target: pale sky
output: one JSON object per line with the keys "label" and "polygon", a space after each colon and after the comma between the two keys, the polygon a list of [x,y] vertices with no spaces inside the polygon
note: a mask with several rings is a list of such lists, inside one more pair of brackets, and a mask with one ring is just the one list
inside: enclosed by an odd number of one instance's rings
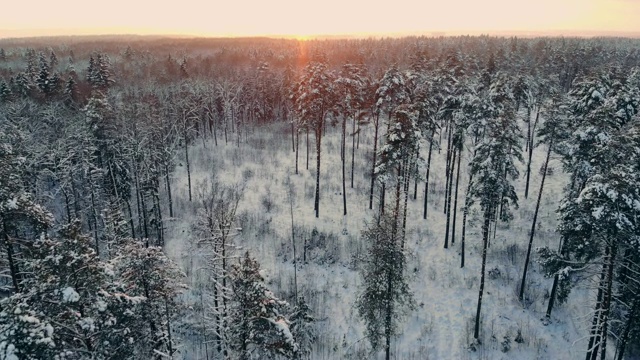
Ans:
{"label": "pale sky", "polygon": [[212,36],[285,35],[302,37],[312,35],[373,35],[430,32],[465,33],[523,31],[537,32],[546,31],[575,33],[575,31],[640,33],[640,0],[389,0],[382,2],[367,0],[170,0],[109,0],[105,1],[69,0],[7,0],[0,7],[0,37],[45,35],[104,34],[130,33],[141,34],[170,34]]}

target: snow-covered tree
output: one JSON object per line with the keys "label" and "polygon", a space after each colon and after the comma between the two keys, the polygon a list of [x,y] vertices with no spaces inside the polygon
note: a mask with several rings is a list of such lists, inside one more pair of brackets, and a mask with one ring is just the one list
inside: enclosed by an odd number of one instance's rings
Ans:
{"label": "snow-covered tree", "polygon": [[335,95],[333,90],[334,76],[332,72],[328,70],[327,64],[320,59],[313,61],[306,66],[297,86],[294,95],[298,117],[300,124],[299,128],[309,128],[314,132],[316,141],[316,184],[314,206],[315,216],[319,218],[320,189],[321,141],[327,115],[332,109],[335,103],[334,98]]}
{"label": "snow-covered tree", "polygon": [[172,330],[172,326],[181,314],[182,310],[177,298],[178,294],[184,289],[182,282],[184,275],[174,262],[169,259],[159,247],[145,247],[142,242],[128,238],[119,249],[120,256],[112,261],[115,272],[123,283],[126,292],[129,296],[144,297],[144,302],[140,303],[139,313],[148,326],[146,330],[142,330],[142,337],[136,339],[142,343],[141,347],[147,352],[147,356],[155,358],[171,357],[177,352],[177,342]]}
{"label": "snow-covered tree", "polygon": [[475,341],[479,341],[481,308],[483,300],[487,251],[491,224],[498,220],[496,215],[502,207],[502,216],[508,215],[510,205],[517,206],[518,197],[511,182],[519,175],[516,165],[516,161],[522,161],[521,149],[519,142],[521,137],[520,130],[516,123],[513,98],[504,76],[499,75],[494,78],[488,93],[488,106],[484,128],[484,139],[479,142],[475,149],[475,153],[471,162],[471,170],[469,175],[473,177],[469,192],[469,196],[478,202],[483,215],[482,236],[483,241],[481,275],[478,302],[475,320],[474,337]]}
{"label": "snow-covered tree", "polygon": [[276,298],[264,283],[264,279],[260,273],[260,264],[246,252],[237,263],[232,265],[231,274],[231,286],[233,294],[233,301],[231,310],[230,337],[232,347],[238,359],[245,360],[256,358],[270,358],[276,355],[292,358],[298,351],[298,346],[291,332],[290,326],[292,322],[284,315],[288,304]]}
{"label": "snow-covered tree", "polygon": [[[61,359],[136,359],[136,340],[139,336],[141,316],[138,308],[145,298],[127,295],[123,286],[116,277],[111,267],[100,261],[92,247],[90,238],[80,234],[78,224],[73,224],[63,229],[58,239],[52,239],[42,236],[29,250],[29,257],[23,261],[25,276],[21,283],[23,291],[3,300],[2,305],[4,313],[0,318],[0,327],[17,330],[5,341],[10,342],[4,349],[13,348],[19,358],[34,359],[49,358],[48,354]],[[41,353],[43,345],[47,346],[45,353]]]}
{"label": "snow-covered tree", "polygon": [[362,269],[363,288],[356,301],[355,306],[366,327],[366,336],[374,350],[385,349],[385,359],[389,360],[391,356],[391,339],[398,334],[401,321],[406,314],[414,308],[414,299],[405,276],[406,264],[406,255],[400,244],[401,240],[397,232],[398,220],[386,211],[362,233],[363,239],[369,244]]}

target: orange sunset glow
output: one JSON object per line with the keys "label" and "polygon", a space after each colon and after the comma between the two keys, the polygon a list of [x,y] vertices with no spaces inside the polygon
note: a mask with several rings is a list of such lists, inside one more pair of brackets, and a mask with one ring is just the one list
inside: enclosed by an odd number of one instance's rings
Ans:
{"label": "orange sunset glow", "polygon": [[168,34],[198,36],[284,36],[302,38],[318,35],[351,35],[356,36],[395,35],[440,32],[451,34],[505,32],[549,32],[578,34],[582,32],[590,34],[624,33],[628,35],[640,32],[640,1],[630,0],[471,0],[427,1],[399,0],[387,4],[362,0],[329,0],[318,2],[284,0],[262,1],[258,0],[216,1],[187,0],[168,2],[145,0],[128,1],[114,0],[99,6],[78,0],[40,1],[35,2],[13,1],[4,4],[0,17],[0,37],[40,36],[45,35],[130,34]]}

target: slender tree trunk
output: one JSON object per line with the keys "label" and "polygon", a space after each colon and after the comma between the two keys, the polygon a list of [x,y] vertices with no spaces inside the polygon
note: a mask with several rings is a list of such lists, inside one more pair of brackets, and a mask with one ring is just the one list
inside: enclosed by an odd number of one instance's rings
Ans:
{"label": "slender tree trunk", "polygon": [[94,224],[94,230],[95,244],[96,254],[99,258],[100,254],[99,244],[98,229],[98,221],[96,209],[95,198],[93,186],[93,184],[90,184],[91,188],[91,194],[92,212]]}
{"label": "slender tree trunk", "polygon": [[[351,172],[350,185],[353,190],[354,186],[354,177],[355,157],[355,152],[356,146],[355,142],[356,134],[355,135],[356,127],[356,116],[353,117],[352,139],[352,151],[351,168]],[[358,135],[359,137],[359,132]]]}
{"label": "slender tree trunk", "polygon": [[213,130],[214,142],[214,143],[216,147],[218,146],[217,131],[217,125],[215,120],[212,115]]}
{"label": "slender tree trunk", "polygon": [[[430,168],[433,146],[433,141],[431,141],[429,147],[429,148],[426,173],[425,180],[425,187],[424,204],[423,219],[427,220],[428,206],[429,184]],[[433,132],[432,134],[432,139],[435,134]]]}
{"label": "slender tree trunk", "polygon": [[205,347],[205,350],[206,360],[209,360],[208,345],[207,333],[205,323],[204,304],[203,297],[203,293],[201,290],[200,295],[200,305],[202,309],[201,325],[202,329],[203,340],[202,340]]}
{"label": "slender tree trunk", "polygon": [[446,215],[448,204],[448,193],[450,178],[450,172],[452,152],[451,141],[452,143],[452,132],[449,127],[448,134],[447,148],[446,157],[446,166],[445,173],[446,177],[445,186],[445,196],[444,207],[443,211]]}
{"label": "slender tree trunk", "polygon": [[297,262],[296,251],[295,232],[294,223],[293,200],[293,192],[292,185],[289,178],[288,190],[289,200],[290,205],[291,227],[291,231],[293,254],[294,278],[294,292],[295,304],[298,305],[298,296],[297,273]]}
{"label": "slender tree trunk", "polygon": [[306,132],[306,170],[309,170],[309,130],[307,127]]}
{"label": "slender tree trunk", "polygon": [[345,170],[346,154],[346,117],[343,117],[342,128],[342,138],[341,151],[342,171],[342,175],[343,209],[343,215],[347,216],[347,210],[346,187],[346,174]]}
{"label": "slender tree trunk", "polygon": [[492,209],[487,209],[484,214],[483,235],[483,245],[482,256],[481,275],[480,286],[478,299],[476,316],[475,318],[474,339],[479,342],[480,321],[482,301],[485,281],[485,274],[486,264],[487,248],[489,237],[490,225],[491,219]]}
{"label": "slender tree trunk", "polygon": [[192,191],[191,180],[190,165],[188,148],[186,131],[184,137],[185,144],[184,145],[184,149],[186,162],[186,166],[188,179],[188,188],[189,200],[191,203],[192,199]]}
{"label": "slender tree trunk", "polygon": [[455,191],[454,200],[454,208],[453,213],[452,228],[451,243],[454,244],[455,242],[456,223],[457,213],[458,196],[459,190],[459,181],[462,150],[461,146],[458,151],[458,159],[457,166]]}
{"label": "slender tree trunk", "polygon": [[129,218],[129,221],[131,229],[131,236],[134,240],[136,238],[135,227],[132,211],[131,204],[131,202],[128,198],[126,201]]}
{"label": "slender tree trunk", "polygon": [[529,241],[528,246],[524,267],[521,285],[519,294],[519,298],[522,302],[524,299],[524,290],[526,282],[526,278],[532,247],[539,210],[546,176],[547,174],[548,164],[552,147],[552,144],[550,144],[546,155],[545,162],[543,168],[543,173],[541,181],[539,193],[537,199]]}
{"label": "slender tree trunk", "polygon": [[385,359],[390,360],[390,351],[392,328],[393,314],[392,289],[392,270],[388,267],[393,266],[390,264],[386,265],[387,269],[387,291],[386,306],[385,329],[385,338],[386,342],[385,347]]}
{"label": "slender tree trunk", "polygon": [[[606,353],[608,334],[609,315],[611,310],[611,303],[613,288],[613,282],[615,262],[615,258],[617,254],[617,247],[614,242],[610,247],[611,247],[609,259],[607,279],[604,302],[601,321],[601,353],[600,360],[606,360]],[[617,233],[614,227],[613,234],[613,242],[617,241],[616,237]]]}
{"label": "slender tree trunk", "polygon": [[168,337],[167,341],[168,353],[170,357],[173,357],[174,351],[172,341],[171,327],[170,314],[168,304],[168,300],[165,296],[165,307],[166,325],[167,337]]}
{"label": "slender tree trunk", "polygon": [[529,147],[528,158],[527,162],[526,177],[525,189],[525,193],[524,195],[525,199],[528,199],[530,180],[531,168],[533,149],[532,143]]}
{"label": "slender tree trunk", "polygon": [[141,192],[140,196],[141,204],[143,219],[143,226],[146,242],[145,240],[146,247],[150,246],[149,245],[149,236],[148,221],[148,217],[146,205],[145,200],[145,194]]}
{"label": "slender tree trunk", "polygon": [[[291,124],[291,134],[292,148],[292,152],[294,152],[296,151],[295,146],[295,132],[294,123],[292,119]],[[286,122],[286,118],[285,116],[285,120]]]}
{"label": "slender tree trunk", "polygon": [[[594,314],[591,326],[590,335],[587,350],[586,356],[585,360],[593,360],[597,359],[597,356],[599,344],[599,328],[600,314],[602,310],[602,303],[604,294],[603,290],[607,271],[608,264],[604,263],[602,269],[599,283],[595,308]],[[606,254],[607,256],[610,254]]]}
{"label": "slender tree trunk", "polygon": [[457,152],[454,148],[452,151],[450,162],[451,163],[448,168],[449,174],[447,174],[448,181],[447,182],[447,187],[445,190],[445,204],[447,204],[445,210],[446,215],[445,238],[444,248],[447,249],[449,246],[449,236],[451,213],[451,198],[453,179],[453,171],[454,171],[456,155]]}
{"label": "slender tree trunk", "polygon": [[627,345],[632,324],[636,318],[638,310],[640,306],[640,299],[636,299],[633,304],[628,316],[624,331],[622,336],[618,344],[618,349],[616,350],[617,356],[614,358],[617,360],[623,360],[626,346]]}
{"label": "slender tree trunk", "polygon": [[401,250],[402,248],[404,251],[406,234],[407,212],[408,204],[409,190],[411,178],[410,169],[413,168],[411,161],[408,160],[405,165],[405,174],[403,179],[405,184],[404,191],[404,199],[403,216],[402,227]]}
{"label": "slender tree trunk", "polygon": [[461,268],[464,268],[465,262],[465,246],[466,228],[467,218],[469,210],[471,203],[470,191],[472,182],[472,176],[470,176],[469,182],[467,188],[465,198],[465,203],[463,213],[462,225],[461,236]]}
{"label": "slender tree trunk", "polygon": [[296,138],[295,157],[295,173],[296,175],[299,174],[299,132],[296,132]]}
{"label": "slender tree trunk", "polygon": [[375,181],[376,177],[375,170],[377,158],[377,145],[378,141],[379,123],[379,114],[376,113],[374,123],[374,138],[373,159],[371,175],[370,197],[369,198],[369,209],[373,209],[373,197]]}
{"label": "slender tree trunk", "polygon": [[316,159],[317,157],[316,166],[316,181],[315,202],[315,214],[316,218],[319,218],[320,189],[320,175],[321,153],[321,136],[322,124],[319,125],[315,132],[316,134]]}
{"label": "slender tree trunk", "polygon": [[171,187],[168,164],[166,162],[165,165],[165,180],[167,191],[168,200],[169,206],[169,211],[170,217],[174,217],[173,210],[173,205]]}

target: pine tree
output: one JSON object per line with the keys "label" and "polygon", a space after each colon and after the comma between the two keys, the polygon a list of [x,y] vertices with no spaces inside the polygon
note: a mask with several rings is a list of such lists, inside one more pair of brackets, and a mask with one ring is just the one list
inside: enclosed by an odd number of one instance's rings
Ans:
{"label": "pine tree", "polygon": [[[23,262],[27,275],[20,285],[26,290],[4,300],[3,307],[9,313],[17,314],[24,310],[24,317],[18,316],[18,322],[10,317],[0,315],[0,328],[24,326],[13,335],[14,347],[23,358],[32,359],[48,358],[47,354],[73,359],[137,359],[135,350],[140,320],[139,305],[144,301],[144,297],[133,297],[126,295],[122,286],[116,279],[112,270],[98,259],[89,238],[79,234],[78,223],[62,229],[59,239],[50,239],[43,235],[29,250],[29,257]],[[33,346],[34,340],[42,339],[48,347],[43,354],[43,348]],[[35,318],[28,318],[30,314],[35,314]],[[28,329],[37,331],[29,334]]]}
{"label": "pine tree", "polygon": [[273,357],[278,354],[290,359],[298,353],[298,345],[294,339],[290,329],[290,321],[284,314],[288,303],[278,299],[265,286],[258,262],[245,252],[237,264],[232,265],[231,276],[231,285],[233,293],[233,305],[231,315],[230,331],[233,349],[237,354],[238,359],[247,360],[256,357]]}
{"label": "pine tree", "polygon": [[571,180],[559,210],[559,230],[562,243],[558,254],[547,249],[542,252],[542,262],[548,273],[563,275],[554,279],[548,315],[554,299],[564,300],[572,287],[572,279],[569,275],[576,263],[588,264],[597,260],[601,265],[601,270],[592,276],[597,279],[596,298],[591,326],[586,358],[590,360],[606,356],[607,341],[611,325],[611,312],[617,285],[614,276],[620,264],[620,255],[629,247],[635,247],[633,238],[638,231],[636,220],[637,204],[639,204],[637,158],[639,140],[637,127],[632,120],[638,112],[640,101],[637,88],[630,84],[626,75],[616,70],[611,70],[580,82],[570,94],[570,120],[575,129],[565,144],[565,166],[571,173]]}
{"label": "pine tree", "polygon": [[296,359],[309,359],[310,357],[312,348],[317,340],[317,332],[314,325],[316,319],[312,316],[312,312],[305,300],[304,297],[300,297],[290,317],[290,330],[298,345],[298,351]]}
{"label": "pine tree", "polygon": [[320,196],[320,175],[321,153],[321,141],[327,115],[333,107],[334,103],[334,95],[332,87],[333,81],[333,74],[328,70],[326,62],[322,62],[320,58],[318,61],[314,61],[307,65],[295,91],[295,100],[300,122],[300,128],[306,128],[311,129],[314,133],[316,141],[316,184],[314,206],[315,216],[319,218]]}
{"label": "pine tree", "polygon": [[171,326],[177,321],[183,310],[178,302],[177,297],[185,286],[180,282],[184,279],[184,275],[175,263],[170,260],[159,247],[147,247],[141,242],[129,238],[124,241],[118,250],[121,255],[112,261],[116,272],[121,280],[125,285],[125,290],[129,296],[135,296],[144,297],[145,301],[140,306],[140,313],[148,326],[144,332],[141,339],[149,356],[160,358],[159,354],[167,354],[162,356],[173,357],[177,350],[177,342]]}
{"label": "pine tree", "polygon": [[3,80],[4,81],[0,81],[0,102],[5,103],[10,101],[12,97],[12,93],[11,89],[7,83]]}
{"label": "pine tree", "polygon": [[400,244],[401,240],[396,230],[398,226],[397,219],[387,212],[383,214],[361,234],[367,242],[368,248],[362,269],[363,287],[362,291],[358,296],[355,306],[361,319],[365,322],[367,338],[374,350],[385,349],[385,359],[389,360],[391,356],[391,340],[397,334],[400,323],[404,316],[415,307],[413,297],[405,277],[406,263],[406,255]]}
{"label": "pine tree", "polygon": [[476,147],[474,156],[471,163],[471,170],[470,174],[473,178],[469,191],[469,196],[479,202],[483,217],[482,233],[483,241],[481,275],[478,302],[475,320],[474,336],[475,342],[479,341],[481,310],[484,291],[486,260],[491,223],[496,221],[495,215],[501,206],[504,212],[508,215],[509,205],[517,206],[518,198],[510,181],[516,178],[519,173],[515,164],[516,160],[522,161],[519,142],[521,136],[515,120],[512,95],[503,76],[499,75],[494,78],[488,94],[491,109],[487,114],[484,138]]}

